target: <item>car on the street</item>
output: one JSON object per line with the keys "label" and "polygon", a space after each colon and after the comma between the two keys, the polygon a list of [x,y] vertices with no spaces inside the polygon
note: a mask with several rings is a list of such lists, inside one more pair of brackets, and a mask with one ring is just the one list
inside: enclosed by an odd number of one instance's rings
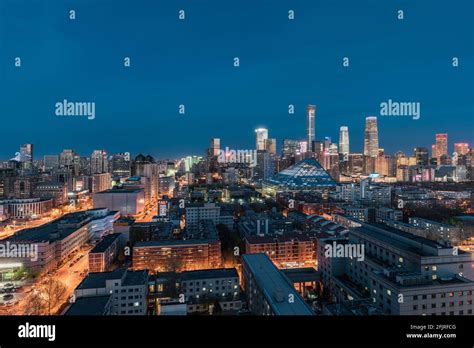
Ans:
{"label": "car on the street", "polygon": [[13,299],[14,296],[11,294],[5,294],[7,295],[3,295],[3,299],[4,301],[8,301],[12,299]]}

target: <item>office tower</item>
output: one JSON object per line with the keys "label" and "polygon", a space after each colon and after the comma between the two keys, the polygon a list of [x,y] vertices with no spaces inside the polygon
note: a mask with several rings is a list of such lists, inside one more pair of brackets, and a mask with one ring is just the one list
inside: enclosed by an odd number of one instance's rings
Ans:
{"label": "office tower", "polygon": [[364,146],[364,155],[370,157],[377,157],[378,155],[379,143],[378,139],[377,118],[374,116],[366,117],[365,131]]}
{"label": "office tower", "polygon": [[[314,105],[308,105],[307,108],[307,143],[309,147],[311,147],[315,138],[315,120],[316,106]],[[312,147],[308,150],[313,151]]]}
{"label": "office tower", "polygon": [[434,144],[431,146],[432,156],[430,157],[437,159],[438,156],[437,155],[436,144]]}
{"label": "office tower", "polygon": [[469,144],[467,143],[455,143],[454,146],[454,152],[458,154],[459,155],[467,155],[469,152]]}
{"label": "office tower", "polygon": [[113,175],[121,178],[125,178],[130,176],[131,174],[131,157],[129,152],[126,152],[122,153],[118,153],[113,155],[112,157],[112,161],[111,165],[112,173]]}
{"label": "office tower", "polygon": [[271,155],[276,155],[276,139],[274,138],[270,138],[265,140],[265,150]]}
{"label": "office tower", "polygon": [[443,155],[447,156],[448,154],[448,134],[446,133],[442,133],[440,134],[436,134],[436,156],[438,160],[438,166],[441,162],[441,158]]}
{"label": "office tower", "polygon": [[73,164],[75,154],[73,150],[69,149],[66,149],[62,151],[59,156],[59,163],[61,167],[68,166]]}
{"label": "office tower", "polygon": [[418,165],[425,166],[429,164],[429,156],[428,149],[424,147],[417,147],[415,148],[414,149],[414,154],[416,161],[416,165]]}
{"label": "office tower", "polygon": [[59,166],[59,156],[57,155],[45,155],[43,159],[43,170],[45,171],[53,169],[57,169]]}
{"label": "office tower", "polygon": [[33,167],[33,144],[22,144],[20,148],[20,156],[19,158],[22,165],[24,169],[30,169],[30,171]]}
{"label": "office tower", "polygon": [[339,151],[342,155],[347,156],[349,153],[349,138],[348,127],[346,126],[341,126],[340,128],[339,141]]}
{"label": "office tower", "polygon": [[263,180],[267,179],[274,174],[274,164],[272,160],[271,155],[267,152],[269,151],[261,150],[257,150],[257,163],[255,173],[256,178]]}
{"label": "office tower", "polygon": [[299,151],[299,141],[297,140],[284,139],[283,144],[282,153],[284,157],[287,157],[296,155]]}
{"label": "office tower", "polygon": [[105,150],[94,150],[90,158],[90,172],[91,174],[102,173],[108,172],[108,163],[107,154]]}
{"label": "office tower", "polygon": [[363,173],[364,165],[364,158],[363,154],[359,153],[351,153],[348,158],[348,170],[351,175],[359,175]]}
{"label": "office tower", "polygon": [[210,141],[209,150],[208,154],[210,157],[215,156],[219,156],[220,148],[220,138],[212,138]]}
{"label": "office tower", "polygon": [[299,144],[299,152],[302,154],[307,152],[308,150],[308,145],[307,141],[300,141]]}
{"label": "office tower", "polygon": [[268,138],[268,129],[264,128],[258,128],[255,130],[256,134],[256,149],[259,150],[265,150],[265,142]]}

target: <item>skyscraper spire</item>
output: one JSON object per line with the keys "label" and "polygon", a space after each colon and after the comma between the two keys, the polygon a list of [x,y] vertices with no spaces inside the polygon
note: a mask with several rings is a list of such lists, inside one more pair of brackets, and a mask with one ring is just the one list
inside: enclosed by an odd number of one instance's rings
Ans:
{"label": "skyscraper spire", "polygon": [[307,134],[308,150],[313,151],[312,145],[314,140],[316,139],[315,136],[315,119],[316,107],[317,106],[309,104],[311,105],[307,105]]}

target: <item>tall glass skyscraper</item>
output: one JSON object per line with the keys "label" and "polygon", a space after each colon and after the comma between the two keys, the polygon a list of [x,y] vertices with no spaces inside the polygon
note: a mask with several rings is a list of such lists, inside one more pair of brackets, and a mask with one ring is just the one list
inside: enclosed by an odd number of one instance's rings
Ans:
{"label": "tall glass skyscraper", "polygon": [[448,153],[448,134],[444,133],[440,134],[436,134],[436,156],[438,159],[438,164],[440,164],[441,156],[446,155],[447,157]]}
{"label": "tall glass skyscraper", "polygon": [[22,144],[20,148],[19,158],[21,163],[22,163],[24,169],[32,169],[33,167],[33,144]]}
{"label": "tall glass skyscraper", "polygon": [[378,155],[379,144],[378,137],[377,118],[374,116],[366,117],[365,131],[364,144],[364,155],[370,157],[377,157]]}
{"label": "tall glass skyscraper", "polygon": [[256,149],[259,150],[264,150],[266,149],[265,144],[266,146],[266,141],[268,138],[268,129],[264,128],[257,128],[256,130],[255,128],[256,136]]}
{"label": "tall glass skyscraper", "polygon": [[339,141],[339,152],[344,155],[347,156],[349,153],[349,138],[348,127],[346,126],[341,126],[340,128]]}
{"label": "tall glass skyscraper", "polygon": [[307,140],[308,146],[311,151],[313,151],[312,146],[313,142],[315,139],[315,120],[316,106],[314,105],[307,105]]}
{"label": "tall glass skyscraper", "polygon": [[212,138],[210,141],[209,150],[208,148],[208,153],[210,157],[214,156],[218,156],[220,152],[220,138]]}

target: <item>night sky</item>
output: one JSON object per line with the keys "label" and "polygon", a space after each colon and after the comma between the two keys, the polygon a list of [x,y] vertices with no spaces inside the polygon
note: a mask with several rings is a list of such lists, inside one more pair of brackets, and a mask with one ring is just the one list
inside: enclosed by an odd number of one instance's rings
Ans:
{"label": "night sky", "polygon": [[[223,148],[246,149],[255,147],[255,128],[264,125],[280,147],[283,138],[305,140],[306,127],[305,104],[316,104],[316,138],[330,137],[337,143],[340,125],[348,125],[352,152],[362,152],[365,116],[380,114],[380,103],[389,100],[421,103],[421,117],[418,121],[408,117],[378,117],[380,146],[390,153],[401,150],[411,153],[414,146],[431,146],[437,132],[449,133],[449,153],[453,152],[453,142],[474,142],[474,1],[470,0],[386,0],[307,0],[303,1],[255,0],[199,0],[179,1],[123,0],[0,0],[0,159],[12,158],[22,143],[34,143],[36,157],[58,153],[65,148],[72,148],[82,155],[89,155],[93,149],[106,149],[109,153],[129,151],[134,155],[140,152],[162,158],[194,154],[203,155],[210,138],[219,136]],[[96,118],[55,116],[55,103],[64,100],[96,103]],[[131,57],[131,68],[123,67],[123,57]],[[350,57],[350,68],[342,67],[342,57]],[[186,10],[186,20],[178,20],[179,9]],[[459,68],[452,68],[452,57],[459,57]],[[288,104],[295,104],[295,115],[288,115]],[[76,10],[76,20],[69,20],[69,9]],[[404,10],[405,20],[397,20],[398,9]],[[240,57],[240,68],[233,67],[233,57]],[[289,9],[295,10],[295,21],[288,20]],[[179,104],[184,104],[187,112],[183,115],[178,113]],[[15,67],[15,57],[21,57],[22,67]]]}

